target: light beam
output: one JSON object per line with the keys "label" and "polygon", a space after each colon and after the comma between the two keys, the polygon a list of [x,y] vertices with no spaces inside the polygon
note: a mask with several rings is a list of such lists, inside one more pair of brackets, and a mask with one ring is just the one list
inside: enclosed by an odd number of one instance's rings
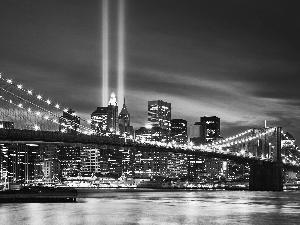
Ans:
{"label": "light beam", "polygon": [[[118,100],[121,101],[124,99],[124,43],[125,37],[124,33],[125,13],[124,8],[125,0],[119,0],[118,9]],[[121,105],[121,103],[118,104]]]}
{"label": "light beam", "polygon": [[108,25],[109,9],[108,0],[103,0],[102,3],[102,105],[103,107],[107,106],[108,100],[108,74],[109,68],[108,43],[109,45],[108,38]]}

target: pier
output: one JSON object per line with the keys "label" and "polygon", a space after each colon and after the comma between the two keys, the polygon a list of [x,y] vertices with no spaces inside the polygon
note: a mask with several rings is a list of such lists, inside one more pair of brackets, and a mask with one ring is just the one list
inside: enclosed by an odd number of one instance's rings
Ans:
{"label": "pier", "polygon": [[42,187],[34,188],[36,187],[32,188],[26,188],[19,190],[9,190],[0,192],[0,203],[20,202],[72,202],[76,202],[77,192],[77,190],[65,188],[52,188]]}

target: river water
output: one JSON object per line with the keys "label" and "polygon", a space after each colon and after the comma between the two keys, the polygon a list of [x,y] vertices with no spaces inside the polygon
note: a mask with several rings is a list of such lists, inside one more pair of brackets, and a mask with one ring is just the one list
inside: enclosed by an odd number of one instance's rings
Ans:
{"label": "river water", "polygon": [[178,190],[174,191],[128,190],[119,190],[121,189],[107,190],[104,189],[100,190],[80,190],[76,203],[5,203],[0,204],[0,224],[10,225],[11,224],[251,224],[256,225],[261,224],[265,225],[270,224],[300,224],[300,192],[295,191],[285,192],[260,192],[238,191],[208,191],[200,190],[190,191]]}

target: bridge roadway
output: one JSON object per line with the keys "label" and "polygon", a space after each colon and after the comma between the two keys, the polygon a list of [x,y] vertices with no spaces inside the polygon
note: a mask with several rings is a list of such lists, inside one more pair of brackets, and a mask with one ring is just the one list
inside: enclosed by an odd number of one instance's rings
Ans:
{"label": "bridge roadway", "polygon": [[[143,152],[157,151],[162,152],[169,152],[189,154],[206,157],[213,158],[217,158],[227,160],[232,160],[238,163],[260,164],[273,163],[265,159],[264,160],[257,157],[244,157],[238,153],[228,152],[222,152],[209,150],[205,151],[201,150],[185,149],[178,147],[176,148],[172,147],[152,146],[154,145],[140,143],[130,140],[126,140],[119,136],[115,135],[110,137],[108,136],[100,136],[94,135],[76,134],[64,133],[56,131],[37,131],[31,130],[9,129],[0,129],[0,143],[23,143],[52,144],[67,144],[71,143],[90,144],[112,146],[116,148],[135,148],[135,150]],[[291,170],[300,170],[300,165],[282,164],[283,168],[287,168]]]}

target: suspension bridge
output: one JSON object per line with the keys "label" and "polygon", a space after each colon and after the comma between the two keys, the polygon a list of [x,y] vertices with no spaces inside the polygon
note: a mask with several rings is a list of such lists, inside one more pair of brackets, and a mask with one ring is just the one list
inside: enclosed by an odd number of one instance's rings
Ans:
{"label": "suspension bridge", "polygon": [[[233,160],[239,162],[246,162],[251,165],[250,174],[250,190],[265,190],[278,191],[282,190],[282,170],[286,169],[299,171],[300,167],[300,151],[288,133],[284,133],[281,127],[274,127],[252,128],[233,136],[204,145],[195,145],[191,142],[183,144],[179,144],[172,142],[137,141],[133,138],[115,134],[95,134],[90,127],[90,121],[77,116],[74,112],[63,106],[59,103],[43,97],[41,93],[36,93],[32,90],[27,88],[0,74],[0,143],[75,143],[103,145],[108,145],[117,148],[133,148],[143,151],[173,152],[178,153],[196,154],[205,157]],[[76,120],[70,120],[66,117],[62,117],[62,113],[68,115]]]}

